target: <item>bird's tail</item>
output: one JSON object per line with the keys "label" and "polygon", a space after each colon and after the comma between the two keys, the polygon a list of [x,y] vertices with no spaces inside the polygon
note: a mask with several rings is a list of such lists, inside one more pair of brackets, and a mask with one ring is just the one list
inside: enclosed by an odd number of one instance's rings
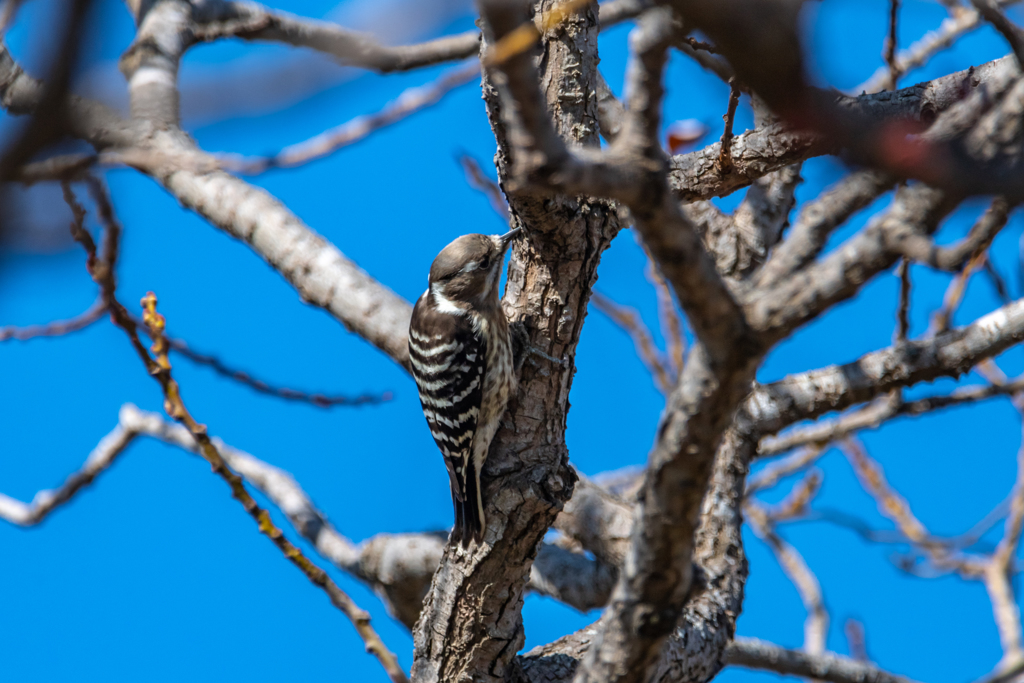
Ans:
{"label": "bird's tail", "polygon": [[468,549],[471,540],[480,543],[483,539],[486,522],[483,510],[482,490],[475,467],[470,458],[466,468],[465,485],[465,494],[460,497],[453,487],[452,494],[455,513],[455,521],[452,533],[452,541],[460,543],[464,549]]}

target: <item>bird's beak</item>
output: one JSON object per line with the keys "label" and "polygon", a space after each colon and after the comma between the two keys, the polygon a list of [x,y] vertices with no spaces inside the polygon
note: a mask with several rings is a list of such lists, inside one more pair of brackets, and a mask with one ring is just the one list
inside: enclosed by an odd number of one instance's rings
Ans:
{"label": "bird's beak", "polygon": [[505,234],[500,236],[501,243],[503,252],[507,249],[513,239],[521,230],[521,228],[516,228]]}

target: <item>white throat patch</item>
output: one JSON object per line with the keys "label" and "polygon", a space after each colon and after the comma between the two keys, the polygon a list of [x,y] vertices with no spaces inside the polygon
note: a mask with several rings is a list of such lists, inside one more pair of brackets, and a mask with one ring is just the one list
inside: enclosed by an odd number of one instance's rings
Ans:
{"label": "white throat patch", "polygon": [[447,298],[441,291],[441,289],[436,284],[431,286],[430,291],[433,295],[437,310],[443,313],[455,315],[463,315],[466,311]]}

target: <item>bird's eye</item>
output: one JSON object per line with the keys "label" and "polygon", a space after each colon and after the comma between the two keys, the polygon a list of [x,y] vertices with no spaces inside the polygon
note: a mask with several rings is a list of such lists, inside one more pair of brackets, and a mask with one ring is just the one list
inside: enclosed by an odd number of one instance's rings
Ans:
{"label": "bird's eye", "polygon": [[478,268],[482,270],[485,270],[489,268],[489,257],[485,256],[479,263]]}

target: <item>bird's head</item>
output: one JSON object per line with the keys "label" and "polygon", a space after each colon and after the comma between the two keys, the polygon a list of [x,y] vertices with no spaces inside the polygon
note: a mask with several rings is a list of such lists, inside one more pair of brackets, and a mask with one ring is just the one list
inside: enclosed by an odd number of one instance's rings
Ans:
{"label": "bird's head", "polygon": [[460,307],[478,307],[498,302],[499,285],[498,281],[502,271],[505,253],[512,240],[521,229],[517,228],[503,235],[492,235],[470,234],[459,237],[444,248],[434,260],[430,270],[428,279],[430,290],[442,303],[446,301]]}

